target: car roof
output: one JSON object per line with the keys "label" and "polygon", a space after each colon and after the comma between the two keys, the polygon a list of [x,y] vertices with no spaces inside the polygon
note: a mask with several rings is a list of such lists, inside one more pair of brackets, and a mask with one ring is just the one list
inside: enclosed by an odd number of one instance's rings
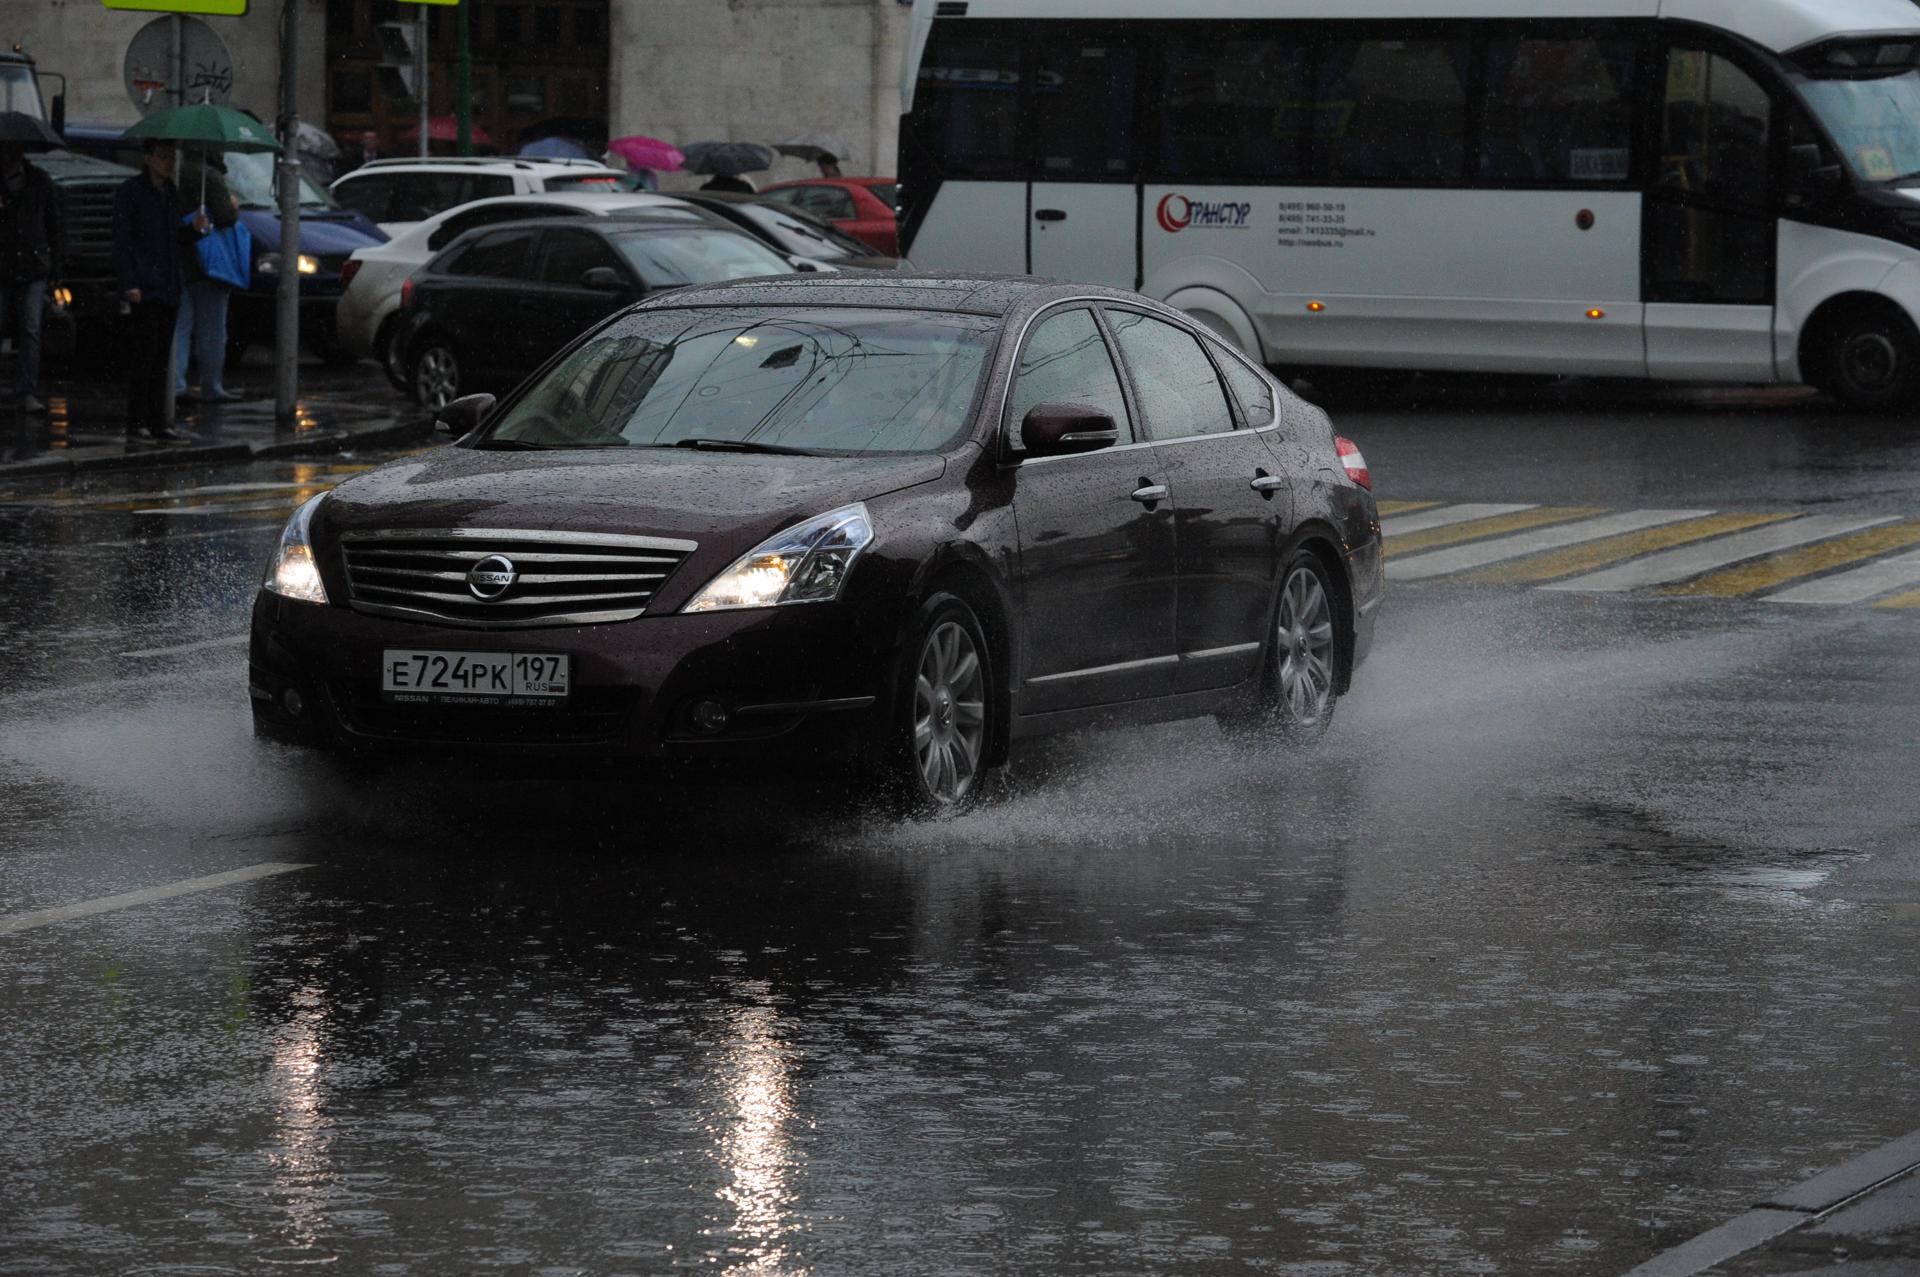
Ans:
{"label": "car roof", "polygon": [[564,191],[528,192],[485,197],[455,206],[436,216],[443,217],[480,207],[538,201],[544,204],[586,208],[607,207],[622,209],[657,207],[685,207],[685,202],[674,197],[647,192]]}
{"label": "car roof", "polygon": [[448,157],[394,157],[373,159],[341,175],[341,179],[358,174],[385,172],[434,171],[452,171],[518,169],[549,174],[572,171],[587,174],[606,172],[620,172],[598,161],[555,157],[486,156]]}
{"label": "car roof", "polygon": [[748,279],[683,287],[659,298],[660,307],[785,305],[861,308],[895,308],[966,312],[1000,317],[1035,308],[1054,300],[1082,296],[1139,303],[1148,299],[1116,289],[1031,276],[950,273],[900,272],[853,277],[845,275],[804,275]]}

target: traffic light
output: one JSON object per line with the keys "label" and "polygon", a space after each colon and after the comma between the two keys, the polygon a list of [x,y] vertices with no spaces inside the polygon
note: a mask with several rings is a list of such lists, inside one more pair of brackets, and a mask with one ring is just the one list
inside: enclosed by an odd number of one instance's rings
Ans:
{"label": "traffic light", "polygon": [[386,22],[375,25],[381,55],[375,69],[383,90],[389,97],[411,101],[416,100],[417,87],[418,25],[412,22]]}

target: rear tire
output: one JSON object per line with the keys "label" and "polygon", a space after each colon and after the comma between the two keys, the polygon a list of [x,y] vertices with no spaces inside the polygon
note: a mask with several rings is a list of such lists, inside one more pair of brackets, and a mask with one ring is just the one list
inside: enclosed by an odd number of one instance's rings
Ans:
{"label": "rear tire", "polygon": [[957,595],[937,592],[922,605],[896,668],[890,718],[880,747],[889,789],[905,814],[923,816],[959,813],[977,803],[990,769],[986,760],[995,737],[997,704],[995,677],[985,633],[973,609]]}
{"label": "rear tire", "polygon": [[1294,744],[1310,744],[1326,734],[1336,709],[1339,662],[1350,644],[1336,589],[1323,562],[1309,550],[1297,550],[1284,570],[1256,700],[1249,710],[1219,717],[1220,725],[1236,738],[1273,740]]}
{"label": "rear tire", "polygon": [[431,411],[441,408],[464,393],[463,375],[458,356],[446,339],[435,334],[428,334],[417,342],[412,353],[409,388],[416,402]]}
{"label": "rear tire", "polygon": [[1904,314],[1888,306],[1856,309],[1829,325],[1815,349],[1811,381],[1846,407],[1860,411],[1884,411],[1911,406],[1920,392],[1920,337]]}

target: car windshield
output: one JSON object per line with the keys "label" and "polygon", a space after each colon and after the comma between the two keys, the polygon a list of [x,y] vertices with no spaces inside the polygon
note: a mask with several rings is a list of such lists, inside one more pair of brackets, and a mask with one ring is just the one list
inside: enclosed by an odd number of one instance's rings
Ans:
{"label": "car windshield", "polygon": [[31,68],[23,64],[0,64],[0,110],[18,112],[40,120],[45,118],[41,96]]}
{"label": "car windshield", "polygon": [[792,266],[777,254],[740,233],[714,228],[694,226],[653,231],[613,232],[612,240],[650,288],[714,282],[792,272]]}
{"label": "car windshield", "polygon": [[964,430],[997,327],[991,318],[959,314],[835,309],[754,310],[727,308],[643,311],[611,326],[573,351],[490,427],[481,446],[583,447],[690,446],[697,440],[719,447],[763,448],[840,455],[937,451]]}
{"label": "car windshield", "polygon": [[743,202],[738,206],[747,217],[773,234],[792,253],[802,256],[870,257],[879,255],[870,246],[826,224],[810,220],[787,207]]}
{"label": "car windshield", "polygon": [[[243,207],[272,209],[277,206],[274,180],[276,157],[273,153],[228,151],[224,154],[227,184],[234,197]],[[301,208],[306,209],[336,210],[340,205],[327,191],[302,174],[301,179]]]}
{"label": "car windshield", "polygon": [[1920,176],[1920,69],[1913,64],[1920,38],[1890,43],[1852,44],[1825,52],[1814,78],[1801,82],[1802,96],[1832,135],[1851,168],[1861,177],[1875,182]]}

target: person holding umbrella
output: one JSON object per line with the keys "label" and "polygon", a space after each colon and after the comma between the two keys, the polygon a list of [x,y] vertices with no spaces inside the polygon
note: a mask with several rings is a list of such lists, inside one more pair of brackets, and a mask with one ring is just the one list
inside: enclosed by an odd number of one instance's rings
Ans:
{"label": "person holding umbrella", "polygon": [[57,190],[45,172],[25,162],[26,150],[55,148],[60,142],[38,120],[18,112],[0,112],[0,323],[12,328],[17,358],[14,388],[19,407],[26,412],[45,411],[38,395],[42,327],[48,290],[59,277],[65,245],[63,224]]}
{"label": "person holding umbrella", "polygon": [[759,144],[716,141],[702,141],[688,144],[682,148],[685,170],[691,173],[709,175],[709,180],[698,189],[709,191],[755,193],[755,188],[743,175],[748,172],[762,171],[771,167],[774,161],[773,151]]}
{"label": "person holding umbrella", "polygon": [[[186,374],[190,353],[197,367],[200,401],[208,403],[230,402],[242,398],[223,385],[229,300],[234,286],[210,273],[195,252],[185,256],[186,275],[175,327],[174,393],[177,400],[190,396]],[[239,211],[224,178],[226,169],[218,151],[186,155],[181,176],[184,189],[201,191],[197,208],[207,216],[214,231],[222,231],[238,223]]]}
{"label": "person holding umbrella", "polygon": [[143,139],[143,172],[127,180],[114,194],[114,259],[119,285],[129,307],[127,425],[128,443],[145,445],[189,443],[189,437],[168,425],[167,408],[173,379],[172,344],[184,280],[185,258],[194,242],[212,226],[204,210],[196,209],[185,226],[180,219],[181,197],[174,183],[176,148],[172,140],[150,136]]}

